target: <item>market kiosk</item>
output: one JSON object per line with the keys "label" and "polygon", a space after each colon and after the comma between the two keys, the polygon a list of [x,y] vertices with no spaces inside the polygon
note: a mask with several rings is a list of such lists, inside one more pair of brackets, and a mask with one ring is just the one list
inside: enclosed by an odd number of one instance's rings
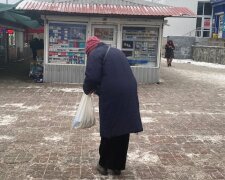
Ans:
{"label": "market kiosk", "polygon": [[186,8],[169,7],[160,5],[156,7],[135,3],[126,4],[130,1],[117,1],[115,5],[112,1],[104,1],[104,4],[85,1],[77,1],[77,3],[65,2],[61,3],[53,2],[43,2],[32,0],[25,0],[17,6],[17,9],[41,13],[44,21],[44,36],[45,41],[44,58],[44,82],[50,82],[73,83],[83,83],[86,62],[87,58],[85,54],[85,43],[88,37],[94,35],[100,38],[104,42],[112,47],[115,47],[122,50],[127,57],[136,78],[139,83],[154,83],[159,82],[159,73],[161,54],[160,48],[161,46],[164,18],[170,16],[193,15],[193,13]]}

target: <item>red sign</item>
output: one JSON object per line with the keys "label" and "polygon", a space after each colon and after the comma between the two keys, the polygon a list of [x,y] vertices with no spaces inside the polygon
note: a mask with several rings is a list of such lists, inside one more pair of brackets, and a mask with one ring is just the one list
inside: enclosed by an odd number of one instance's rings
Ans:
{"label": "red sign", "polygon": [[44,33],[44,27],[41,27],[37,29],[30,29],[32,28],[27,29],[27,33],[38,33],[36,34]]}
{"label": "red sign", "polygon": [[204,19],[204,29],[210,29],[210,19]]}
{"label": "red sign", "polygon": [[9,34],[14,34],[14,30],[10,29],[8,29],[7,32]]}

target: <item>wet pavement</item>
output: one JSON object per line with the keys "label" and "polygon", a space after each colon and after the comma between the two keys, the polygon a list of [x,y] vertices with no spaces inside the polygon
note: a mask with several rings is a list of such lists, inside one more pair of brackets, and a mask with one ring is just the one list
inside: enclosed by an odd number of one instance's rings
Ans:
{"label": "wet pavement", "polygon": [[27,72],[21,71],[22,78],[0,75],[0,180],[49,179],[59,180],[76,179],[143,179],[198,180],[225,179],[225,70],[198,66],[190,64],[173,64],[172,68],[167,68],[163,60],[161,71],[161,84],[139,85],[139,91],[140,109],[145,132],[131,135],[126,169],[121,176],[100,176],[95,168],[98,161],[99,130],[98,121],[98,98],[94,96],[94,102],[97,122],[95,126],[86,130],[71,129],[71,121],[74,116],[82,94],[82,89],[80,85],[66,84],[50,84],[46,83],[40,84],[34,83],[26,78]]}

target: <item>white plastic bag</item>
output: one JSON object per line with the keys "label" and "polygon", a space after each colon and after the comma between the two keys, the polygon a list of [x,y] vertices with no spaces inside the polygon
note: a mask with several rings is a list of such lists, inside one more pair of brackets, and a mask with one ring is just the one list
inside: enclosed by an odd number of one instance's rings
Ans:
{"label": "white plastic bag", "polygon": [[79,128],[83,129],[85,128],[89,128],[95,125],[95,121],[94,112],[92,101],[91,95],[87,95],[84,93],[83,93],[78,109],[72,123],[72,127],[75,128]]}

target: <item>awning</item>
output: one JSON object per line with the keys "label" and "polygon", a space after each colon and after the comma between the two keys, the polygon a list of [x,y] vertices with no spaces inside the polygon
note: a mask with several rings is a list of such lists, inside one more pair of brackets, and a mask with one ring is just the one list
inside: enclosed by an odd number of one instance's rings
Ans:
{"label": "awning", "polygon": [[18,4],[17,8],[15,9],[22,10],[33,11],[49,13],[60,13],[58,12],[65,13],[76,14],[109,15],[116,15],[139,16],[148,16],[146,17],[153,16],[167,17],[174,16],[195,16],[195,15],[192,11],[187,8],[183,7],[158,6],[149,6],[145,5],[133,6],[113,4],[98,4],[88,3],[84,4],[84,3],[80,4],[74,3],[68,1],[60,2],[49,2],[45,1],[29,0],[25,0]]}
{"label": "awning", "polygon": [[0,12],[2,12],[10,10],[16,7],[18,5],[16,4],[6,4],[0,3]]}
{"label": "awning", "polygon": [[40,27],[40,25],[37,20],[33,20],[29,17],[21,14],[21,11],[16,11],[15,8],[18,5],[16,4],[12,5],[4,4],[0,3],[0,19],[15,23],[20,24],[27,27],[32,28],[36,28]]}

